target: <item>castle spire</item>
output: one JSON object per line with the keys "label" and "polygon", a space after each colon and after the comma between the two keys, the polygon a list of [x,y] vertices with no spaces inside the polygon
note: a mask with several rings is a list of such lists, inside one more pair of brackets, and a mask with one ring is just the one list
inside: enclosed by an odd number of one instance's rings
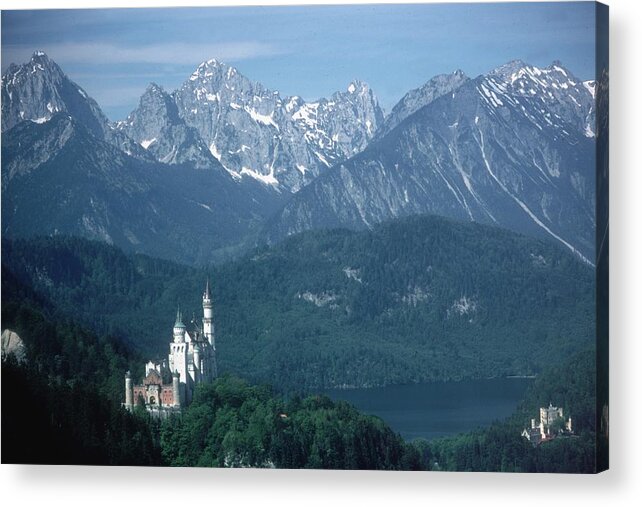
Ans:
{"label": "castle spire", "polygon": [[177,311],[176,320],[174,326],[175,328],[180,327],[185,327],[182,321],[182,314],[180,310],[180,306],[177,306]]}
{"label": "castle spire", "polygon": [[206,287],[203,295],[203,299],[211,299],[210,284],[209,279],[209,275],[206,280]]}

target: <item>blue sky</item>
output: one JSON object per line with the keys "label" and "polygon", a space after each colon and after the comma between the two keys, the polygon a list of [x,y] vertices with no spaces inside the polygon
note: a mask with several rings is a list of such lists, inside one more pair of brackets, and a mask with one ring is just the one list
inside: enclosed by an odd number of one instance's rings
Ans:
{"label": "blue sky", "polygon": [[2,11],[2,71],[12,62],[21,63],[28,60],[35,49],[44,50],[75,81],[94,97],[112,120],[122,119],[134,108],[147,85],[153,81],[172,91],[184,81],[201,61],[214,57],[236,67],[246,76],[286,95],[300,95],[309,101],[346,88],[351,80],[357,78],[369,83],[387,111],[408,90],[418,87],[434,75],[461,69],[472,78],[517,57],[537,66],[546,66],[558,59],[580,79],[593,79],[594,41],[594,2],[572,2],[568,3],[532,3],[243,7]]}

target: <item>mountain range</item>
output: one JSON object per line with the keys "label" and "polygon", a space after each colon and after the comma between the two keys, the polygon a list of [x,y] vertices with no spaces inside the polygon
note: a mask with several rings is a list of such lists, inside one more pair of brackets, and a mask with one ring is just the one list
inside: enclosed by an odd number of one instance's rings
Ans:
{"label": "mountain range", "polygon": [[542,69],[516,60],[473,79],[459,71],[435,77],[405,95],[386,117],[371,87],[356,79],[343,91],[315,101],[283,96],[242,75],[236,68],[213,59],[200,64],[178,89],[170,93],[154,83],[146,89],[134,111],[124,121],[110,122],[93,99],[40,50],[24,65],[10,65],[2,76],[2,234],[11,237],[67,233],[114,243],[127,251],[141,252],[197,265],[228,258],[262,242],[275,242],[304,230],[333,227],[370,228],[380,222],[409,215],[426,213],[489,224],[558,242],[589,264],[594,261],[595,145],[594,81],[582,82],[558,62]]}
{"label": "mountain range", "polygon": [[[297,96],[281,98],[280,94],[248,79],[232,67],[216,60],[210,60],[201,64],[179,89],[170,94],[153,84],[147,89],[138,106],[125,120],[114,126],[155,154],[158,160],[169,163],[193,160],[203,165],[203,158],[214,157],[238,180],[250,177],[279,189],[293,192],[310,182],[326,168],[361,151],[372,137],[384,116],[373,93],[366,84],[356,81],[350,84],[346,92],[337,92],[329,99],[307,102]],[[184,140],[187,132],[193,132],[187,144]]]}
{"label": "mountain range", "polygon": [[[495,225],[559,242],[589,263],[594,260],[595,208],[595,162],[593,84],[581,82],[557,63],[543,70],[516,61],[474,79],[454,79],[440,89],[448,91],[403,118],[392,114],[388,117],[391,129],[356,156],[332,168],[294,196],[270,222],[267,228],[268,239],[275,240],[308,229],[334,227],[367,228],[384,220],[413,214],[428,213]],[[402,100],[396,109],[400,111],[407,101]]]}

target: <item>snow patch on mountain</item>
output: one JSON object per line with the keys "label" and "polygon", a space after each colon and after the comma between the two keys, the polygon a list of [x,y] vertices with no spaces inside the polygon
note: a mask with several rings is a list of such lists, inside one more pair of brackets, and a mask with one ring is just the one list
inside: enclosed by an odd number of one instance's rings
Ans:
{"label": "snow patch on mountain", "polygon": [[150,145],[156,142],[156,138],[151,138],[153,139],[147,139],[143,140],[140,142],[141,146],[145,149],[148,149]]}
{"label": "snow patch on mountain", "polygon": [[244,176],[246,175],[257,180],[264,184],[269,185],[278,185],[279,182],[274,175],[274,171],[272,170],[267,174],[260,173],[251,169],[246,167],[242,167],[240,174]]}

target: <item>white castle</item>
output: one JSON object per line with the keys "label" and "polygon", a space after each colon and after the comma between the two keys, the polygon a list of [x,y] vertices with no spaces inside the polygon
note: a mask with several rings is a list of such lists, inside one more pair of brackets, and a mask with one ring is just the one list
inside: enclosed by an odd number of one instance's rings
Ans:
{"label": "white castle", "polygon": [[164,415],[181,409],[191,403],[195,386],[204,382],[212,382],[217,376],[216,354],[212,300],[208,279],[203,296],[203,314],[202,325],[198,325],[194,317],[191,322],[192,326],[188,331],[179,308],[173,330],[173,336],[168,357],[159,362],[149,361],[145,366],[145,377],[142,384],[132,385],[131,373],[127,372],[125,379],[125,407],[130,411],[137,405],[144,405],[147,410],[157,415]]}
{"label": "white castle", "polygon": [[[556,438],[559,434],[573,434],[572,420],[570,417],[566,421],[562,407],[554,407],[549,401],[549,407],[540,407],[540,421],[537,425],[535,419],[531,419],[531,427],[523,430],[522,436],[528,440],[534,445]],[[556,433],[552,427],[559,419],[560,423]]]}

